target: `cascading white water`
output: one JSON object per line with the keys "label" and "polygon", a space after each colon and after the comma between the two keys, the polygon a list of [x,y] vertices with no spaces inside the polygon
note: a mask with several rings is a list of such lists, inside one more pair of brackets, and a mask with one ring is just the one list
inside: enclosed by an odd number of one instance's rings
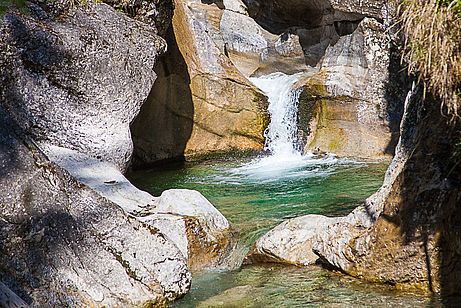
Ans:
{"label": "cascading white water", "polygon": [[272,181],[282,178],[291,178],[327,175],[330,171],[327,166],[337,162],[335,155],[327,155],[320,158],[310,153],[303,154],[297,143],[297,122],[299,97],[302,91],[294,89],[294,85],[303,77],[304,73],[299,73],[292,75],[288,75],[281,73],[274,73],[266,76],[249,78],[251,81],[268,96],[269,105],[268,110],[270,114],[271,121],[265,133],[265,149],[270,151],[270,155],[255,160],[238,168],[232,170],[232,174],[257,181]]}
{"label": "cascading white water", "polygon": [[294,156],[298,159],[301,154],[297,145],[297,124],[298,102],[301,90],[294,90],[293,87],[303,74],[300,73],[292,75],[288,75],[281,73],[274,73],[266,76],[249,78],[250,80],[268,96],[269,105],[268,110],[270,114],[271,121],[265,133],[266,142],[265,149],[270,151],[273,156],[282,157],[286,159]]}

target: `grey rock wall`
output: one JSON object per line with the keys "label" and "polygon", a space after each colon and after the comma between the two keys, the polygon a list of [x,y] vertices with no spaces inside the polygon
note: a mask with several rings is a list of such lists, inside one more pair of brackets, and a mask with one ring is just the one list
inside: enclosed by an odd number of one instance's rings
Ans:
{"label": "grey rock wall", "polygon": [[142,104],[147,97],[156,78],[153,68],[159,55],[165,51],[166,45],[163,39],[156,35],[154,27],[132,20],[105,4],[91,4],[86,8],[66,8],[52,2],[45,4],[37,1],[29,4],[29,15],[23,15],[13,11],[2,18],[0,26],[0,81],[2,85],[0,95],[2,103],[14,117],[24,130],[36,139],[83,152],[93,157],[113,162],[118,166],[120,170],[125,170],[131,158],[133,148],[129,128],[130,123],[138,113]]}

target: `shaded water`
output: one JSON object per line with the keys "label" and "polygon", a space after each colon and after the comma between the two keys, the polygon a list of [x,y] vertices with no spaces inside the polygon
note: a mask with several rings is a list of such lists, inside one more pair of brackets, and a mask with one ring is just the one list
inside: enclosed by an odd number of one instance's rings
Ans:
{"label": "shaded water", "polygon": [[[177,188],[196,189],[209,199],[228,219],[239,233],[242,252],[241,258],[252,243],[268,230],[289,218],[312,213],[330,216],[345,215],[362,202],[381,185],[386,166],[378,163],[359,163],[328,156],[319,159],[308,155],[299,160],[284,163],[282,168],[268,157],[254,161],[242,160],[205,162],[200,164],[189,164],[185,166],[168,170],[146,171],[131,174],[131,179],[137,186],[158,196],[164,189]],[[305,268],[288,267],[276,265],[254,265],[232,271],[206,272],[195,275],[191,292],[176,303],[174,307],[316,307],[320,306],[337,307],[381,307],[385,306],[420,307],[430,303],[428,298],[408,293],[397,292],[385,286],[366,284],[357,280],[312,266]]]}

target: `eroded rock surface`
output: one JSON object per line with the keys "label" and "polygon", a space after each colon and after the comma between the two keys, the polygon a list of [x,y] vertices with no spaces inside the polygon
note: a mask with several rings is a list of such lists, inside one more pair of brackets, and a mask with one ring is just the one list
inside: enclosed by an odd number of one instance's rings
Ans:
{"label": "eroded rock surface", "polygon": [[40,143],[40,147],[51,160],[69,172],[76,179],[89,187],[101,196],[120,206],[125,212],[154,228],[164,235],[176,245],[188,262],[189,269],[195,271],[205,268],[211,268],[220,266],[222,261],[230,254],[236,243],[229,222],[206,198],[197,191],[187,190],[167,190],[159,197],[155,197],[144,191],[138,189],[127,180],[113,164],[88,157],[87,155],[71,150],[54,146],[49,144]]}
{"label": "eroded rock surface", "polygon": [[261,150],[264,142],[263,132],[267,124],[266,97],[250,83],[236,68],[214,41],[219,34],[214,27],[218,27],[221,11],[217,6],[205,4],[197,0],[192,1],[176,0],[172,28],[168,41],[172,48],[158,68],[160,77],[140,115],[133,126],[133,134],[136,147],[136,158],[142,163],[150,163],[163,159],[185,156],[199,156],[217,152]]}
{"label": "eroded rock surface", "polygon": [[0,257],[2,281],[24,300],[36,306],[140,306],[148,304],[162,305],[186,293],[190,286],[191,276],[187,268],[187,261],[176,246],[155,229],[125,214],[118,206],[77,181],[64,170],[47,159],[31,140],[21,138],[24,134],[1,108],[0,113],[1,136],[0,159],[2,170],[0,180],[1,187],[9,187],[0,191],[1,220],[0,227],[2,251]]}
{"label": "eroded rock surface", "polygon": [[188,260],[188,265],[192,271],[196,271],[206,268],[210,268],[224,266],[222,263],[229,255],[235,247],[236,243],[230,224],[224,216],[202,195],[198,191],[174,189],[165,191],[154,203],[151,208],[144,212],[146,216],[139,219],[160,230],[161,232],[174,241]]}
{"label": "eroded rock surface", "polygon": [[133,148],[129,128],[130,123],[138,113],[141,105],[147,97],[156,77],[153,69],[159,55],[165,51],[166,47],[165,41],[155,34],[155,29],[148,25],[131,19],[105,4],[94,4],[90,2],[88,8],[69,7],[69,1],[57,2],[32,1],[29,5],[30,14],[22,15],[17,12],[11,12],[2,17],[0,28],[0,78],[1,84],[0,97],[10,112],[21,126],[37,140],[41,140],[86,153],[94,157],[113,162],[120,170],[124,170],[130,160]]}
{"label": "eroded rock surface", "polygon": [[314,264],[319,257],[313,252],[312,247],[318,234],[323,232],[329,226],[343,220],[342,218],[330,218],[319,215],[307,215],[285,221],[267,233],[256,242],[250,250],[244,261],[246,264],[266,262],[290,264],[304,266]]}
{"label": "eroded rock surface", "polygon": [[401,136],[395,157],[387,173],[383,186],[380,191],[368,199],[364,207],[357,209],[347,217],[348,224],[340,223],[329,227],[326,233],[320,234],[318,242],[314,246],[314,250],[326,261],[349,274],[369,280],[390,283],[402,288],[415,287],[433,291],[438,291],[443,295],[459,294],[460,267],[459,216],[461,201],[459,169],[455,146],[459,137],[456,127],[452,125],[441,114],[436,102],[428,101],[422,105],[419,95],[409,96],[406,105],[406,115],[401,127]]}
{"label": "eroded rock surface", "polygon": [[[335,44],[327,47],[321,65],[320,71],[312,76],[303,80],[299,83],[303,90],[300,100],[300,128],[303,133],[305,147],[305,151],[316,150],[335,153],[342,156],[367,157],[375,158],[393,155],[399,133],[398,126],[401,117],[403,96],[406,84],[402,74],[395,72],[390,72],[389,68],[396,59],[391,50],[391,38],[385,25],[372,18],[364,18],[358,25],[352,34],[339,37]],[[393,67],[396,71],[399,67]]]}

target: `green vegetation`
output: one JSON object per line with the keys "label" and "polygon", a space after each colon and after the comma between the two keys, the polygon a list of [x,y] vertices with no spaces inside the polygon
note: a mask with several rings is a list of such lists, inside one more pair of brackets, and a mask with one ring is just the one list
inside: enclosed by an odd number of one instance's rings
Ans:
{"label": "green vegetation", "polygon": [[459,18],[461,18],[461,0],[439,0],[438,3],[438,5],[442,7],[446,7],[452,10],[455,15]]}
{"label": "green vegetation", "polygon": [[454,120],[460,117],[461,90],[461,0],[403,0],[400,10],[402,27],[405,38],[405,55],[409,65],[410,72],[418,73],[421,79],[429,90],[440,98],[442,102],[442,109]]}
{"label": "green vegetation", "polygon": [[15,6],[21,10],[25,10],[26,8],[26,4],[25,6],[26,0],[0,0],[0,16],[6,13],[6,12],[11,6]]}

